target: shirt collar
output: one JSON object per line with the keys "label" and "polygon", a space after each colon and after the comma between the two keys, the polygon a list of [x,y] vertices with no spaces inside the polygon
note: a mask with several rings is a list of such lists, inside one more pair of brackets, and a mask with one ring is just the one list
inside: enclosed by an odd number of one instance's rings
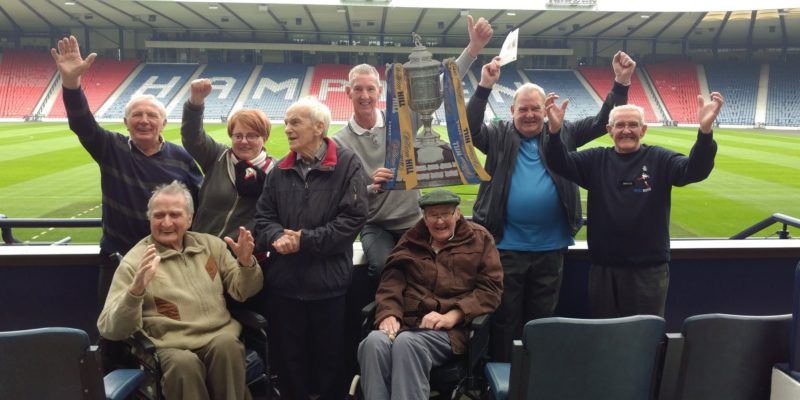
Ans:
{"label": "shirt collar", "polygon": [[[128,144],[131,151],[134,147],[138,150],[144,154],[144,152],[136,145],[132,139],[132,138],[128,137]],[[160,152],[162,149],[164,141],[163,136],[159,136],[159,145],[157,151],[153,154]]]}
{"label": "shirt collar", "polygon": [[375,110],[376,116],[376,122],[373,127],[368,129],[360,126],[355,119],[353,115],[349,122],[349,126],[352,131],[357,135],[363,135],[369,133],[376,128],[382,128],[385,124],[385,120],[383,114],[380,110],[376,108]]}

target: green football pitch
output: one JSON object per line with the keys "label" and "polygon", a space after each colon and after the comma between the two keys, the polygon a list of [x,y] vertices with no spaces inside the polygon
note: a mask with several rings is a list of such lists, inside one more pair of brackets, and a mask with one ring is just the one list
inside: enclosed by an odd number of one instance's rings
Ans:
{"label": "green football pitch", "polygon": [[[728,237],[777,212],[800,218],[800,134],[759,130],[716,129],[714,135],[719,147],[714,170],[709,178],[702,182],[673,190],[671,236],[676,237]],[[0,213],[10,218],[63,218],[100,217],[99,168],[82,147],[66,123],[0,123]],[[72,236],[72,243],[97,243],[100,235],[99,229],[38,229],[14,229],[14,237],[22,241],[47,242]],[[653,145],[661,145],[687,154],[695,139],[697,129],[650,127],[643,142]],[[269,153],[279,158],[286,154],[288,147],[282,125],[274,126],[267,146]],[[465,200],[461,210],[470,215],[477,186],[458,186],[451,189],[461,194]],[[225,126],[221,124],[206,124],[207,131],[219,141],[228,142]],[[167,124],[164,134],[167,140],[180,143],[179,121]],[[612,142],[605,136],[586,146],[609,146]],[[104,128],[125,133],[122,123],[106,123]],[[770,236],[779,227],[775,226],[760,232],[758,236]],[[581,230],[577,239],[585,239],[585,230]],[[329,132],[334,132],[339,128],[334,125]]]}

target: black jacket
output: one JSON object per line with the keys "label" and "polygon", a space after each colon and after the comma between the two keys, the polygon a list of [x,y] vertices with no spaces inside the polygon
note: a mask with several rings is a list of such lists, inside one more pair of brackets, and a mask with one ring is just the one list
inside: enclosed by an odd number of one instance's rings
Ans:
{"label": "black jacket", "polygon": [[[500,121],[483,124],[484,113],[491,89],[478,86],[467,107],[468,120],[473,142],[477,148],[486,154],[485,170],[491,175],[493,179],[481,183],[473,209],[473,220],[487,228],[498,243],[502,239],[505,222],[505,215],[511,179],[520,145],[521,135],[515,127],[513,121]],[[627,104],[628,87],[615,82],[596,116],[582,119],[574,122],[564,121],[561,130],[561,139],[568,150],[573,150],[605,134],[609,113],[614,106]],[[540,156],[548,172],[553,179],[560,200],[574,236],[582,225],[581,203],[577,186],[573,183],[554,173],[548,165],[544,150],[549,139],[547,122],[545,122],[542,133],[538,135]]]}
{"label": "black jacket", "polygon": [[[316,300],[337,297],[345,294],[351,281],[353,249],[352,243],[366,221],[367,211],[366,183],[363,177],[361,162],[353,152],[342,147],[337,147],[333,141],[326,138],[328,150],[319,168],[309,171],[305,180],[294,168],[297,156],[296,152],[290,152],[267,177],[262,194],[257,203],[255,217],[256,251],[269,251],[270,255],[264,271],[266,290],[278,295],[299,300]],[[278,254],[271,244],[282,235],[284,229],[301,230],[300,250],[296,253],[285,255]]]}

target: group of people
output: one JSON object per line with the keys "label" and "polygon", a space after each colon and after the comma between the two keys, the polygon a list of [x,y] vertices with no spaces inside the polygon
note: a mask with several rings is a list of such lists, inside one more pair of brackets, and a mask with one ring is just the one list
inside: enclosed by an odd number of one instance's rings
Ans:
{"label": "group of people", "polygon": [[[134,96],[124,110],[128,136],[104,130],[94,119],[80,85],[81,75],[89,69],[96,55],[82,57],[75,37],[63,38],[51,52],[61,77],[69,125],[101,168],[103,223],[99,331],[104,338],[120,341],[139,329],[155,343],[164,373],[162,382],[165,398],[238,399],[250,397],[244,382],[244,348],[238,337],[242,328],[227,311],[225,294],[237,302],[258,295],[270,322],[271,362],[277,374],[282,399],[341,398],[337,381],[344,345],[346,296],[352,277],[353,242],[359,234],[377,304],[374,329],[357,348],[363,391],[369,399],[427,399],[429,370],[465,351],[466,327],[474,317],[492,312],[490,357],[508,362],[513,339],[520,338],[524,321],[553,315],[558,301],[565,252],[583,223],[577,184],[588,190],[588,241],[592,263],[589,288],[591,316],[603,318],[637,314],[663,315],[669,276],[669,216],[671,187],[699,181],[710,175],[716,148],[711,129],[724,100],[715,92],[708,103],[698,95],[699,137],[689,156],[639,142],[647,129],[642,108],[625,104],[636,64],[624,51],[613,55],[615,82],[596,116],[572,122],[563,120],[568,102],[530,82],[516,89],[511,106],[512,121],[483,122],[488,97],[500,74],[499,57],[482,66],[479,86],[467,105],[468,122],[475,146],[486,154],[485,168],[493,177],[480,185],[470,222],[459,211],[460,197],[450,191],[384,190],[382,185],[394,176],[385,166],[385,113],[376,106],[383,90],[377,69],[364,63],[350,70],[346,92],[353,104],[353,114],[347,125],[328,138],[331,114],[326,106],[312,97],[299,100],[288,108],[284,117],[290,152],[278,161],[264,150],[271,130],[269,119],[258,109],[241,109],[227,120],[230,145],[217,142],[203,130],[204,99],[213,91],[210,79],[193,80],[181,125],[182,148],[165,140],[161,134],[166,122],[166,107],[151,95]],[[494,31],[486,20],[466,17],[470,43],[455,62],[463,78]],[[609,132],[615,146],[576,152],[577,148]],[[117,267],[115,252],[125,256]]]}

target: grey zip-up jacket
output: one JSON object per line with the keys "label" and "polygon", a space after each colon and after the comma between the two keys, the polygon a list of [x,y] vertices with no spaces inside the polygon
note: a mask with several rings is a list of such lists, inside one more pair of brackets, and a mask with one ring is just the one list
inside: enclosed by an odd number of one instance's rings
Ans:
{"label": "grey zip-up jacket", "polygon": [[[515,127],[513,121],[498,121],[484,124],[483,119],[486,106],[491,89],[479,86],[466,107],[469,125],[474,145],[486,155],[485,169],[492,177],[491,181],[481,182],[473,210],[473,221],[482,225],[494,236],[496,243],[502,239],[505,222],[505,216],[511,179],[521,141],[521,135]],[[597,115],[573,122],[563,121],[560,136],[566,148],[571,151],[607,133],[606,127],[611,109],[616,106],[627,104],[628,87],[615,82],[612,89],[606,97]],[[545,122],[542,132],[538,135],[540,156],[556,187],[557,192],[573,236],[577,233],[582,225],[582,217],[580,199],[577,185],[554,173],[548,165],[544,150],[551,136],[547,134],[549,123]]]}

